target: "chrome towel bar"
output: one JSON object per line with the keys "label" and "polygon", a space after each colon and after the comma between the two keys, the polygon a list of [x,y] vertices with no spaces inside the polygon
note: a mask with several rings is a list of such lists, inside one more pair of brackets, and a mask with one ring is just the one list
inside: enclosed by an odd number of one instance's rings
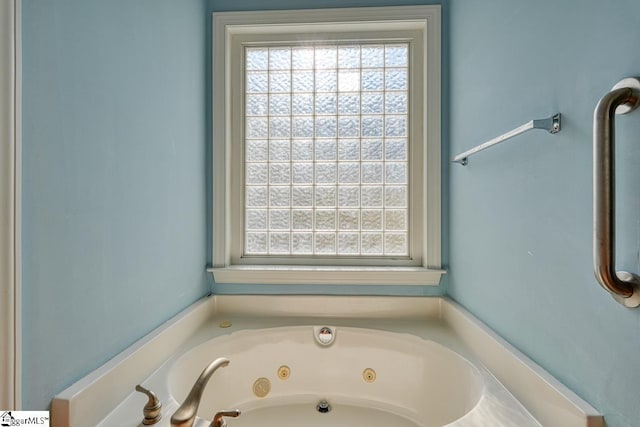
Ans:
{"label": "chrome towel bar", "polygon": [[488,141],[479,145],[456,156],[450,161],[458,163],[464,166],[468,164],[468,157],[502,142],[532,129],[543,129],[548,131],[553,135],[561,130],[561,115],[558,113],[546,119],[540,119],[532,120],[514,129]]}
{"label": "chrome towel bar", "polygon": [[640,305],[640,277],[632,273],[621,271],[615,272],[615,122],[615,115],[628,113],[636,109],[640,104],[640,80],[636,78],[626,78],[617,83],[610,91],[602,97],[595,108],[593,122],[593,255],[595,276],[604,289],[610,292],[614,299],[627,307],[636,307]]}

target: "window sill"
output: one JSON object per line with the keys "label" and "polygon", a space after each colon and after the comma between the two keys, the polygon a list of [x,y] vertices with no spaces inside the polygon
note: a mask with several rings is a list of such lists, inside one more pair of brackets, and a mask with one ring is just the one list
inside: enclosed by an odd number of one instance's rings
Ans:
{"label": "window sill", "polygon": [[422,267],[348,267],[326,266],[287,266],[237,265],[228,267],[208,268],[208,272],[212,273],[216,283],[265,284],[284,284],[371,285],[419,285],[438,286],[441,277],[447,270],[433,269]]}

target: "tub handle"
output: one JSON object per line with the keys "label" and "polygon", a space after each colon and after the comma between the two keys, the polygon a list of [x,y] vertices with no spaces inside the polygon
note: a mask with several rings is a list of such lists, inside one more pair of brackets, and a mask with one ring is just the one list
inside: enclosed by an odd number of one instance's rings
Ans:
{"label": "tub handle", "polygon": [[218,412],[214,417],[212,422],[209,427],[226,427],[226,422],[224,417],[231,417],[235,418],[241,415],[241,411],[237,409],[233,410],[226,410]]}
{"label": "tub handle", "polygon": [[640,78],[626,78],[617,83],[612,89],[600,99],[594,111],[593,128],[593,245],[594,273],[601,286],[607,290],[616,301],[627,307],[636,307],[640,305],[640,277],[632,273],[623,271],[615,272],[615,152],[614,148],[615,114],[625,114],[634,110],[640,105]]}
{"label": "tub handle", "polygon": [[161,418],[161,411],[162,405],[156,394],[152,391],[145,388],[140,385],[136,385],[135,390],[144,394],[148,397],[148,401],[145,405],[143,409],[143,413],[144,417],[142,421],[142,425],[153,425],[159,422]]}

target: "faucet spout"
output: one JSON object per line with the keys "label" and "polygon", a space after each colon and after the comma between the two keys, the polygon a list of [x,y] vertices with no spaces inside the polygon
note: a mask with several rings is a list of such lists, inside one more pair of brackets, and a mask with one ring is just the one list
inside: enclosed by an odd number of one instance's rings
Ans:
{"label": "faucet spout", "polygon": [[194,384],[186,399],[184,401],[176,411],[171,418],[171,427],[192,427],[196,417],[203,391],[213,373],[219,368],[227,366],[230,362],[228,358],[221,357],[210,363],[202,372]]}

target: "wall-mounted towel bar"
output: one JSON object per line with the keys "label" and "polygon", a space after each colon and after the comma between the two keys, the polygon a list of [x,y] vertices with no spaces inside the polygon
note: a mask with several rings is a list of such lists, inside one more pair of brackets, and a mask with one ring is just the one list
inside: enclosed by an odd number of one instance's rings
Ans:
{"label": "wall-mounted towel bar", "polygon": [[468,164],[468,157],[502,142],[532,129],[543,129],[548,131],[553,134],[558,133],[561,129],[561,115],[558,113],[547,119],[542,119],[532,120],[527,123],[488,141],[462,153],[454,157],[451,161],[458,163],[464,166]]}
{"label": "wall-mounted towel bar", "polygon": [[597,279],[600,283],[613,297],[618,302],[628,307],[636,307],[640,305],[640,277],[626,271],[615,271],[615,146],[614,134],[616,114],[625,114],[634,110],[640,105],[640,78],[627,78],[615,85],[612,90],[602,97],[595,108],[593,122],[593,240],[594,272]]}

